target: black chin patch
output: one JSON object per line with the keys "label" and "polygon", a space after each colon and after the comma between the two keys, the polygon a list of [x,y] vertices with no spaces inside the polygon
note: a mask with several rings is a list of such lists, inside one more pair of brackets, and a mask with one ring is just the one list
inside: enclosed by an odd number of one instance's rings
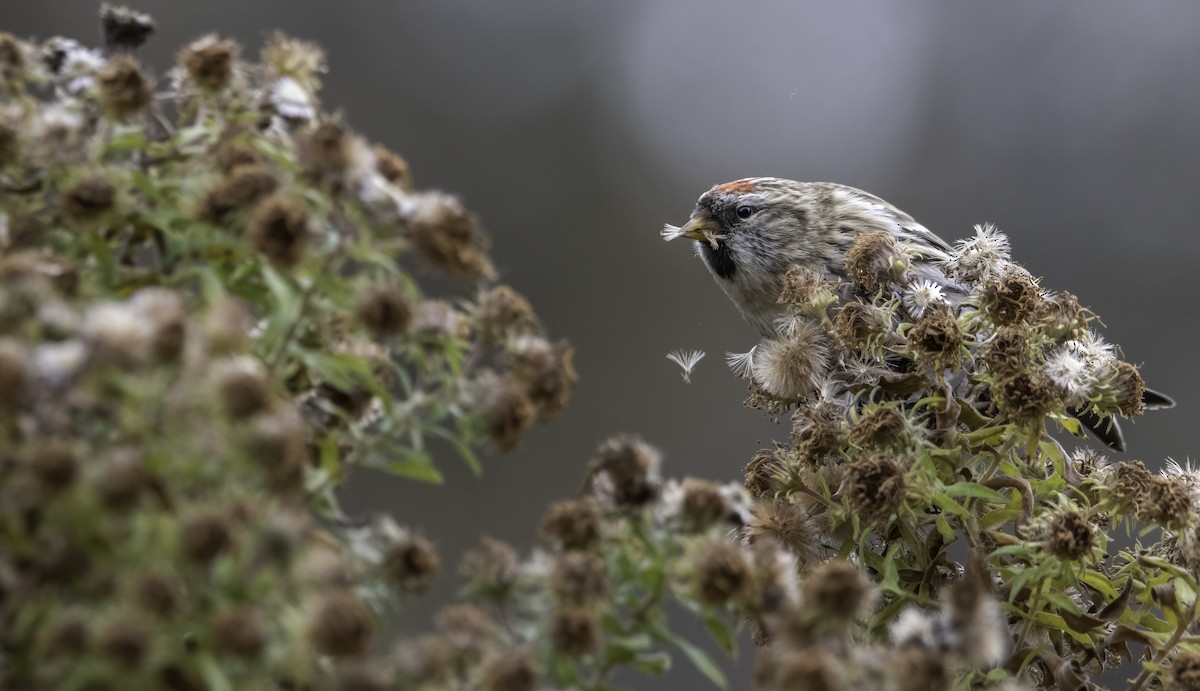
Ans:
{"label": "black chin patch", "polygon": [[701,246],[705,261],[713,272],[720,278],[729,279],[736,273],[737,267],[733,259],[731,250],[724,241],[718,241],[715,248],[708,241],[698,241]]}

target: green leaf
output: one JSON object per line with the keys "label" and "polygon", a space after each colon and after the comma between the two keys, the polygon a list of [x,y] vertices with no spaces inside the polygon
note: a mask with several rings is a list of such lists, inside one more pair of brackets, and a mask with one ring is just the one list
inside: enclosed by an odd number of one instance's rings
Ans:
{"label": "green leaf", "polygon": [[671,666],[671,660],[670,655],[663,651],[658,651],[654,652],[644,653],[638,655],[632,659],[631,664],[637,669],[647,674],[654,675],[659,675],[668,671]]}
{"label": "green leaf", "polygon": [[971,516],[970,512],[960,504],[956,502],[953,498],[942,492],[936,492],[933,496],[932,501],[934,505],[946,512],[966,518]]}
{"label": "green leaf", "polygon": [[404,477],[433,484],[440,484],[444,483],[444,477],[434,466],[430,457],[426,454],[410,450],[406,455],[396,459],[379,463],[373,463],[372,466],[398,477]]}
{"label": "green leaf", "polygon": [[710,613],[702,617],[703,623],[713,638],[733,659],[737,660],[737,643],[733,632],[728,623],[718,616]]}
{"label": "green leaf", "polygon": [[969,497],[976,498],[991,502],[1003,504],[1007,504],[1007,498],[997,491],[976,483],[963,481],[949,485],[944,488],[944,492],[951,497]]}
{"label": "green leaf", "polygon": [[729,686],[725,675],[720,669],[703,650],[681,636],[663,627],[657,627],[655,633],[660,639],[680,649],[696,668],[718,687],[724,690]]}

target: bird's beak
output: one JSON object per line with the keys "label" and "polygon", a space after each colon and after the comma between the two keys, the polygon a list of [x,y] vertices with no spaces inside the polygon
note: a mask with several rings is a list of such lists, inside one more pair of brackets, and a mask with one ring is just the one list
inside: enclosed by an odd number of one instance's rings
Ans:
{"label": "bird's beak", "polygon": [[715,248],[721,238],[718,234],[718,229],[711,220],[703,217],[692,217],[685,225],[677,227],[667,224],[661,232],[662,237],[668,241],[681,237],[707,242]]}

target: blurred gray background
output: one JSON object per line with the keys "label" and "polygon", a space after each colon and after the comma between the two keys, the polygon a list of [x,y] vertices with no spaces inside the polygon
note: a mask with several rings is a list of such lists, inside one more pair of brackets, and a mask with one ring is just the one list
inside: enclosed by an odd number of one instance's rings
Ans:
{"label": "blurred gray background", "polygon": [[[967,236],[976,222],[993,221],[1011,236],[1015,257],[1053,289],[1070,290],[1104,319],[1106,333],[1154,386],[1176,397],[1180,406],[1125,425],[1130,454],[1153,465],[1194,454],[1198,393],[1196,292],[1200,252],[1200,2],[1184,0],[969,3],[879,0],[728,3],[704,0],[350,2],[217,0],[184,3],[141,0],[132,4],[155,15],[161,29],[141,55],[161,75],[182,43],[212,30],[240,40],[252,56],[270,30],[279,29],[324,45],[331,63],[323,100],[367,136],[404,154],[420,186],[457,192],[485,219],[504,278],[531,299],[552,335],[573,341],[581,380],[574,401],[552,424],[534,430],[515,453],[490,459],[480,479],[451,457],[441,461],[448,483],[433,488],[379,477],[360,477],[346,493],[352,509],[389,511],[430,535],[450,564],[484,532],[529,549],[544,506],[577,491],[591,447],[613,431],[637,431],[665,451],[667,475],[735,479],[754,450],[787,433],[742,406],[745,387],[724,368],[722,353],[747,350],[757,339],[684,243],[664,244],[657,235],[663,221],[683,222],[698,195],[714,183],[756,174],[848,183],[885,197],[949,240]],[[23,36],[61,34],[96,42],[95,2],[82,0],[3,0],[0,28]],[[399,628],[420,631],[459,585],[449,577],[406,611]],[[638,688],[704,688],[706,683],[680,659],[667,681],[629,678]],[[708,351],[688,386],[664,354],[679,347]],[[752,650],[745,648],[732,685],[746,687]]]}

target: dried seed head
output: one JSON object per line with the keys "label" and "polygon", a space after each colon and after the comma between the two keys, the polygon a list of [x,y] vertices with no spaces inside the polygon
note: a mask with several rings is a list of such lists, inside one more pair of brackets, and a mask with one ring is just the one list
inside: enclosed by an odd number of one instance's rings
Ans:
{"label": "dried seed head", "polygon": [[947,274],[956,280],[974,284],[982,282],[1010,270],[1010,243],[1005,234],[989,223],[975,226],[976,235],[972,238],[959,241],[944,268]]}
{"label": "dried seed head", "polygon": [[449,339],[465,339],[469,333],[469,326],[461,313],[457,311],[453,305],[441,300],[425,300],[419,305],[413,322],[412,331],[417,341],[423,345],[434,347],[439,346]]}
{"label": "dried seed head", "polygon": [[[13,215],[8,221],[7,244],[8,248],[29,248],[40,246],[44,238],[45,224],[39,216],[33,213]],[[2,152],[0,152],[0,169],[4,165]],[[2,148],[2,141],[3,135],[0,131],[0,148]]]}
{"label": "dried seed head", "polygon": [[315,181],[339,182],[350,166],[353,155],[353,135],[344,124],[336,120],[324,120],[297,138],[296,147],[300,164],[303,170]]}
{"label": "dried seed head", "polygon": [[326,70],[325,52],[315,44],[286,36],[277,32],[270,36],[261,51],[261,61],[279,76],[291,77],[306,85],[314,85],[316,75]]}
{"label": "dried seed head", "polygon": [[0,32],[0,87],[9,87],[15,83],[23,81],[27,64],[24,47],[21,41],[11,34],[6,32]]}
{"label": "dried seed head", "polygon": [[1075,295],[1063,291],[1040,302],[1035,320],[1043,333],[1054,342],[1062,342],[1081,339],[1086,332],[1088,323],[1087,311],[1081,307]]}
{"label": "dried seed head", "polygon": [[376,145],[373,149],[377,171],[389,182],[407,192],[412,192],[412,175],[408,164],[403,157],[381,145]]}
{"label": "dried seed head", "polygon": [[887,315],[878,306],[855,301],[850,301],[841,306],[836,312],[834,320],[834,335],[840,350],[853,353],[866,351],[876,346],[881,342],[884,335],[890,331],[887,321]]}
{"label": "dried seed head", "polygon": [[588,487],[597,497],[623,508],[639,508],[654,500],[659,494],[661,483],[659,468],[661,460],[659,453],[638,437],[630,435],[619,435],[604,442],[597,449],[589,465]]}
{"label": "dried seed head", "polygon": [[310,461],[309,442],[311,431],[294,410],[283,408],[273,413],[255,416],[245,439],[245,449],[248,457],[257,465],[265,470],[271,489],[286,493],[303,489],[304,473]]}
{"label": "dried seed head", "polygon": [[598,613],[594,609],[583,607],[569,607],[556,613],[551,628],[551,636],[555,649],[560,653],[569,657],[578,657],[592,652],[599,648],[602,638]]}
{"label": "dried seed head", "polygon": [[158,573],[149,573],[138,577],[133,586],[133,596],[137,606],[148,614],[162,618],[167,618],[173,615],[178,609],[180,598],[178,587],[168,578]]}
{"label": "dried seed head", "polygon": [[904,307],[912,318],[919,319],[930,309],[941,308],[948,304],[941,286],[932,280],[922,279],[915,279],[905,286],[901,300]]}
{"label": "dried seed head", "polygon": [[805,613],[813,623],[819,626],[834,625],[840,628],[852,622],[867,609],[872,601],[874,593],[872,587],[856,566],[844,560],[836,559],[820,565],[812,569],[801,584],[804,607],[809,610]]}
{"label": "dried seed head", "polygon": [[813,463],[818,463],[828,456],[838,454],[849,439],[849,431],[846,426],[844,412],[840,407],[819,404],[802,407],[793,414],[790,440],[801,457]]}
{"label": "dried seed head", "polygon": [[897,691],[949,691],[953,686],[956,676],[956,671],[950,659],[944,652],[919,646],[907,646],[894,652],[890,669],[894,671],[891,677],[897,684]]}
{"label": "dried seed head", "polygon": [[1059,347],[1046,354],[1042,369],[1047,378],[1056,386],[1064,403],[1070,406],[1081,406],[1087,399],[1097,383],[1094,371],[1088,364],[1075,350],[1068,347]]}
{"label": "dried seed head", "polygon": [[10,338],[0,338],[0,390],[6,393],[0,397],[0,418],[8,414],[17,412],[23,409],[28,391],[27,361],[29,354],[20,342]]}
{"label": "dried seed head", "polygon": [[394,691],[395,687],[380,671],[374,670],[362,665],[357,665],[339,670],[337,677],[337,691]]}
{"label": "dried seed head", "polygon": [[118,55],[111,58],[100,71],[97,76],[100,102],[110,119],[121,121],[139,113],[149,105],[153,97],[150,80],[144,74],[137,60],[127,55]]}
{"label": "dried seed head", "polygon": [[488,435],[500,451],[509,451],[515,448],[523,433],[537,420],[537,409],[527,396],[523,387],[511,377],[488,374],[477,379],[473,408],[480,417]]}
{"label": "dried seed head", "polygon": [[494,599],[503,599],[509,594],[519,574],[519,558],[513,547],[503,541],[483,535],[478,546],[465,554],[460,564],[460,573],[467,579],[469,589],[479,597]]}
{"label": "dried seed head", "polygon": [[817,316],[824,314],[827,308],[837,301],[837,284],[830,280],[825,272],[820,272],[797,266],[791,266],[784,275],[784,286],[778,299],[778,303],[797,307],[802,314]]}
{"label": "dried seed head", "polygon": [[540,325],[532,307],[526,299],[507,285],[500,285],[481,293],[474,311],[474,316],[484,336],[494,341],[502,341],[521,334],[540,332]]}
{"label": "dried seed head", "polygon": [[914,434],[904,414],[896,406],[870,406],[853,424],[850,430],[850,440],[858,447],[864,449],[903,450],[912,446],[914,442]]}
{"label": "dried seed head", "polygon": [[276,191],[279,183],[273,171],[265,165],[243,163],[232,168],[211,188],[202,200],[198,215],[203,220],[216,224],[228,219],[233,212],[250,208]]}
{"label": "dried seed head", "polygon": [[1028,336],[1020,325],[1000,328],[980,354],[982,363],[997,381],[1007,379],[1019,373],[1028,371],[1031,360]]}
{"label": "dried seed head", "polygon": [[995,389],[1000,409],[1015,421],[1023,423],[1035,422],[1062,406],[1057,388],[1044,374],[1038,373],[1020,372],[999,383]]}
{"label": "dried seed head", "polygon": [[844,263],[849,277],[868,294],[875,294],[898,279],[908,270],[910,263],[901,245],[893,234],[887,231],[859,235],[845,254]]}
{"label": "dried seed head", "polygon": [[400,688],[420,687],[424,684],[439,686],[444,684],[450,673],[453,662],[453,647],[444,636],[437,634],[429,634],[402,641],[397,646],[392,657]]}
{"label": "dried seed head", "polygon": [[823,549],[821,540],[822,536],[814,521],[802,509],[788,501],[765,500],[756,503],[751,510],[751,519],[743,529],[742,534],[748,544],[753,545],[763,540],[773,540],[794,556],[798,564],[802,566],[813,562],[818,559]]}
{"label": "dried seed head", "polygon": [[985,575],[968,569],[966,578],[950,587],[947,599],[946,617],[955,635],[956,651],[969,665],[986,669],[1000,664],[1007,658],[1011,635],[1006,616],[991,592]]}
{"label": "dried seed head", "polygon": [[179,51],[177,61],[185,70],[191,81],[202,90],[214,93],[218,93],[228,88],[233,78],[234,68],[238,53],[238,46],[234,41],[221,39],[215,34],[210,34],[192,42]]}
{"label": "dried seed head", "polygon": [[928,311],[924,317],[917,321],[907,335],[909,345],[916,353],[919,360],[935,371],[940,371],[946,368],[956,366],[961,359],[964,342],[964,332],[954,317],[947,309],[933,309]]}
{"label": "dried seed head", "polygon": [[1195,523],[1195,515],[1193,510],[1192,491],[1187,482],[1182,476],[1160,476],[1152,476],[1148,492],[1136,506],[1137,510],[1136,515],[1141,520],[1154,522],[1173,532],[1181,532],[1189,526]]}
{"label": "dried seed head", "polygon": [[372,614],[359,597],[346,589],[325,593],[316,603],[308,623],[308,636],[316,650],[322,654],[337,657],[355,657],[365,654],[368,649],[373,630]]}
{"label": "dried seed head", "polygon": [[864,459],[856,460],[848,465],[846,478],[842,493],[848,503],[849,509],[866,522],[885,520],[898,510],[905,496],[904,469],[890,457],[878,455]]}
{"label": "dried seed head", "polygon": [[604,561],[599,557],[585,552],[573,551],[560,556],[555,562],[550,582],[552,590],[563,604],[584,605],[596,602],[608,595],[608,579]]}
{"label": "dried seed head", "polygon": [[1092,526],[1085,514],[1073,505],[1069,504],[1054,512],[1046,526],[1042,537],[1049,552],[1065,560],[1074,561],[1080,560],[1090,555],[1095,544],[1095,537]]}
{"label": "dried seed head", "polygon": [[721,540],[712,543],[697,555],[691,570],[696,593],[700,600],[711,606],[720,606],[743,599],[746,595],[752,582],[752,570],[742,550],[728,541]]}
{"label": "dried seed head", "polygon": [[436,616],[435,621],[437,628],[446,638],[454,650],[468,658],[477,658],[488,645],[492,643],[496,635],[496,626],[484,611],[473,605],[459,604],[444,607]]}
{"label": "dried seed head", "polygon": [[526,383],[526,392],[539,411],[539,420],[546,421],[567,403],[577,381],[577,374],[573,364],[574,349],[565,340],[553,345],[539,336],[522,336],[510,344],[508,354],[512,359],[516,375]]}
{"label": "dried seed head", "polygon": [[[20,156],[20,135],[15,118],[10,118],[5,111],[0,111],[0,170],[18,160]],[[4,41],[1,36],[0,41]]]}
{"label": "dried seed head", "polygon": [[146,323],[149,331],[149,345],[152,353],[160,362],[178,362],[186,343],[187,315],[182,296],[177,293],[163,288],[147,288],[136,293],[130,301],[130,307],[139,313]]}
{"label": "dried seed head", "polygon": [[452,196],[439,193],[428,193],[414,197],[415,206],[410,219],[410,232],[413,243],[429,261],[438,266],[472,280],[489,279],[495,277],[495,270],[486,254],[487,242],[477,218],[466,210],[458,199]]}
{"label": "dried seed head", "polygon": [[483,673],[483,688],[487,691],[534,691],[538,688],[539,676],[537,668],[533,658],[529,651],[525,650],[507,653],[488,664]]}
{"label": "dried seed head", "polygon": [[110,510],[117,512],[125,512],[135,508],[146,490],[151,486],[152,478],[145,468],[142,460],[137,452],[127,449],[116,449],[98,464],[96,475],[93,483],[103,505]]}
{"label": "dried seed head", "polygon": [[767,394],[782,400],[798,400],[812,395],[817,389],[817,380],[827,371],[829,353],[827,339],[818,324],[806,321],[798,323],[793,337],[786,339],[770,339],[762,342],[753,359],[753,380]]}
{"label": "dried seed head", "polygon": [[1141,461],[1120,462],[1112,466],[1103,481],[1105,487],[1108,491],[1108,499],[1115,509],[1122,513],[1132,513],[1139,504],[1143,502],[1149,494],[1153,479],[1152,475]]}
{"label": "dried seed head", "polygon": [[258,204],[253,213],[249,227],[249,237],[253,246],[270,260],[278,265],[289,268],[295,265],[303,258],[308,243],[308,213],[299,203],[275,195]]}
{"label": "dried seed head", "polygon": [[245,606],[239,606],[217,612],[212,618],[209,629],[216,650],[221,653],[242,658],[254,658],[262,652],[267,642],[268,632],[262,613],[256,608]]}
{"label": "dried seed head", "polygon": [[63,192],[60,203],[63,214],[71,220],[84,222],[97,220],[116,206],[117,190],[113,183],[103,177],[93,175],[78,182]]}
{"label": "dried seed head", "polygon": [[248,342],[249,330],[252,324],[251,317],[245,306],[240,300],[230,297],[223,297],[211,306],[204,316],[202,327],[209,351],[216,355],[226,355],[242,350]]}
{"label": "dried seed head", "polygon": [[401,537],[388,547],[383,557],[383,572],[389,581],[398,585],[403,591],[411,593],[424,593],[435,579],[440,568],[440,559],[432,543],[421,535],[406,531]]}
{"label": "dried seed head", "polygon": [[772,691],[787,691],[792,689],[810,691],[838,691],[848,688],[846,676],[841,666],[833,656],[822,648],[803,645],[789,647],[774,655],[760,657],[756,676],[762,688]]}
{"label": "dried seed head", "polygon": [[786,463],[779,451],[775,449],[760,449],[747,464],[744,470],[744,485],[752,496],[758,498],[773,498],[777,490],[777,482],[786,470]]}
{"label": "dried seed head", "polygon": [[1129,417],[1141,415],[1145,409],[1143,398],[1145,391],[1145,384],[1136,366],[1124,361],[1113,358],[1104,362],[1095,373],[1096,385],[1093,389],[1091,400],[1097,412],[1102,415],[1115,413]]}
{"label": "dried seed head", "polygon": [[728,528],[728,520],[732,509],[722,492],[721,486],[712,482],[696,478],[686,478],[682,484],[681,515],[686,526],[697,531],[702,531],[714,525],[725,524]]}
{"label": "dried seed head", "polygon": [[542,534],[565,550],[586,550],[596,544],[600,538],[601,520],[598,507],[592,498],[561,501],[551,504],[543,516],[541,523]]}
{"label": "dried seed head", "polygon": [[242,138],[236,136],[241,132],[235,129],[230,135],[216,147],[215,156],[215,162],[217,170],[226,175],[230,174],[237,168],[243,166],[264,165],[265,161],[262,155]]}
{"label": "dried seed head", "polygon": [[75,659],[87,650],[90,636],[87,621],[81,617],[69,614],[65,614],[47,628],[43,644],[40,650],[48,659],[60,658]]}
{"label": "dried seed head", "polygon": [[1171,657],[1167,675],[1168,683],[1165,688],[1169,691],[1194,691],[1200,688],[1200,655],[1178,648]]}
{"label": "dried seed head", "polygon": [[184,521],[182,525],[180,538],[183,551],[189,560],[202,564],[207,564],[223,553],[232,549],[234,545],[233,535],[230,527],[224,517],[216,513],[196,515]]}
{"label": "dried seed head", "polygon": [[1035,319],[1042,310],[1042,300],[1039,289],[1035,282],[1021,272],[1011,271],[1003,276],[989,279],[984,285],[979,298],[983,312],[996,326],[1007,326],[1026,322]]}
{"label": "dried seed head", "polygon": [[56,493],[68,487],[74,480],[78,471],[78,464],[73,445],[66,439],[53,439],[35,442],[25,450],[25,463],[42,488],[51,493]]}
{"label": "dried seed head", "polygon": [[131,52],[143,45],[154,32],[156,27],[154,21],[150,15],[132,10],[126,7],[110,5],[106,3],[101,5],[100,18],[105,48],[111,52]]}
{"label": "dried seed head", "polygon": [[140,619],[127,617],[114,620],[101,629],[97,637],[97,648],[103,655],[127,670],[138,668],[152,644],[151,632],[148,626]]}
{"label": "dried seed head", "polygon": [[406,331],[412,320],[412,308],[402,293],[394,287],[386,285],[378,285],[365,292],[359,299],[356,309],[358,321],[369,330],[374,337],[381,339],[401,334]]}
{"label": "dried seed head", "polygon": [[251,356],[237,356],[220,361],[214,365],[212,375],[217,395],[227,415],[233,420],[242,420],[270,409],[273,399],[270,383],[260,362]]}

